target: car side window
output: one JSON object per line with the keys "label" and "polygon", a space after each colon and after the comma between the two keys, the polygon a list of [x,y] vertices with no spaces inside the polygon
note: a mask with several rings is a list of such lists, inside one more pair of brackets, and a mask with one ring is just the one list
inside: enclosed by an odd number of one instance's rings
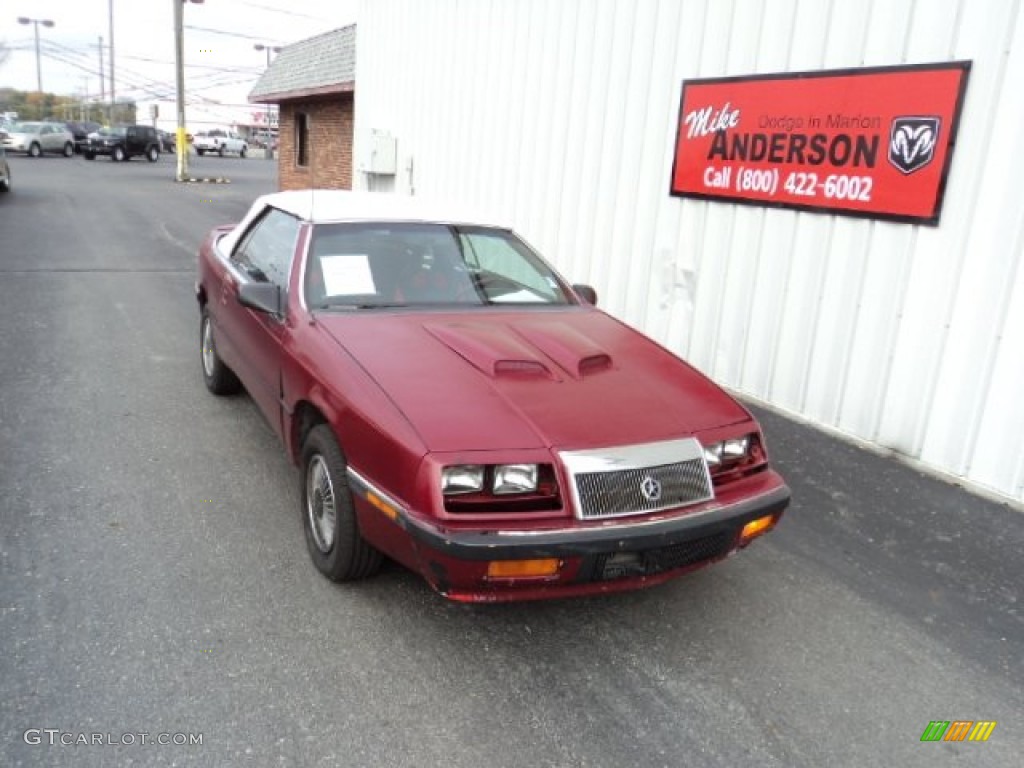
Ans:
{"label": "car side window", "polygon": [[269,208],[256,222],[243,237],[231,256],[231,261],[254,280],[271,282],[286,290],[300,224],[296,218],[275,208]]}

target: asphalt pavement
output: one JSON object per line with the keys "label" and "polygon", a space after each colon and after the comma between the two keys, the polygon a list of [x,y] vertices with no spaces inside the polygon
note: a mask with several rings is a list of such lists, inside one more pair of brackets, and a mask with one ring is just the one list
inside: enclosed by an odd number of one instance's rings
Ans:
{"label": "asphalt pavement", "polygon": [[[0,204],[0,766],[672,766],[1019,766],[1024,752],[1024,513],[759,408],[775,463],[793,488],[794,503],[777,530],[726,562],[650,590],[602,598],[493,606],[448,603],[398,565],[361,584],[335,585],[321,578],[307,557],[297,502],[297,472],[247,396],[215,399],[202,387],[194,284],[196,247],[210,226],[239,219],[255,196],[276,188],[276,162],[193,157],[195,175],[226,176],[232,184],[175,184],[172,158],[157,162],[14,157],[14,189]],[[933,721],[997,721],[988,742],[922,742],[925,728]]]}

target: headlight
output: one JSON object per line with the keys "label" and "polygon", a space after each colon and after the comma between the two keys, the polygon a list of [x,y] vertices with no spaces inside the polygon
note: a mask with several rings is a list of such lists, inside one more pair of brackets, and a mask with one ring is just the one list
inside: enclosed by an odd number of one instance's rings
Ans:
{"label": "headlight", "polygon": [[493,493],[497,495],[534,492],[537,488],[538,470],[537,464],[512,464],[510,465],[498,465],[494,467]]}
{"label": "headlight", "polygon": [[767,468],[767,458],[759,433],[751,433],[744,436],[726,439],[705,446],[703,452],[713,484],[719,486],[763,470]]}
{"label": "headlight", "polygon": [[747,457],[750,452],[751,442],[750,435],[739,438],[735,438],[715,443],[704,448],[704,455],[709,467],[715,468],[725,463],[729,463],[741,460]]}
{"label": "headlight", "polygon": [[478,492],[483,489],[485,468],[481,465],[456,465],[447,467],[442,470],[442,493],[449,495]]}

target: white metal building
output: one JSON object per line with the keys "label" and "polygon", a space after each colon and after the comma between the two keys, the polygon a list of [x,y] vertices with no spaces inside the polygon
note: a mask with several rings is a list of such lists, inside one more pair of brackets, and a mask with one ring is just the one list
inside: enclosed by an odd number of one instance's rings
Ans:
{"label": "white metal building", "polygon": [[[1020,151],[1024,100],[1024,0],[456,0],[365,0],[358,20],[354,187],[469,198],[510,213],[520,232],[574,281],[594,284],[605,309],[640,328],[730,388],[1019,501],[1024,501],[1024,151]],[[670,197],[668,190],[683,79],[952,60],[973,61],[940,226],[931,227]],[[367,174],[376,135],[389,132],[398,142],[396,175]]]}

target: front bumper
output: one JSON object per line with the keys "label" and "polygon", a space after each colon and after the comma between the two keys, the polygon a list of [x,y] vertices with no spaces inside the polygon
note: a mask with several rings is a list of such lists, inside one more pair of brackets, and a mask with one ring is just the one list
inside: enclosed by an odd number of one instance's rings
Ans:
{"label": "front bumper", "polygon": [[[771,473],[775,481],[767,487],[730,503],[710,503],[698,511],[646,520],[613,521],[559,528],[502,530],[459,530],[433,523],[412,515],[350,468],[349,485],[355,495],[380,510],[380,502],[395,513],[388,516],[417,544],[420,570],[436,589],[454,599],[473,601],[520,600],[626,590],[659,583],[680,573],[723,558],[741,546],[740,533],[747,523],[771,515],[776,523],[790,502],[791,492],[778,476]],[[516,581],[487,579],[487,564],[494,561],[541,559],[556,558],[564,564],[553,578]]]}

